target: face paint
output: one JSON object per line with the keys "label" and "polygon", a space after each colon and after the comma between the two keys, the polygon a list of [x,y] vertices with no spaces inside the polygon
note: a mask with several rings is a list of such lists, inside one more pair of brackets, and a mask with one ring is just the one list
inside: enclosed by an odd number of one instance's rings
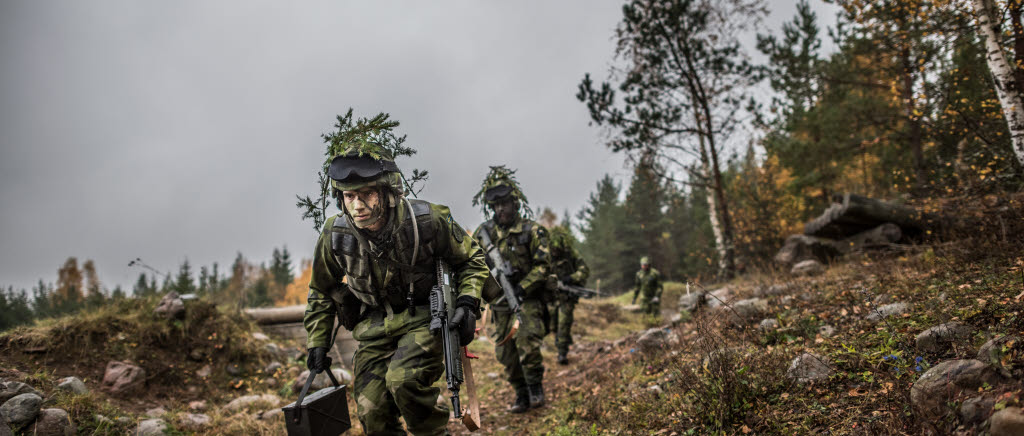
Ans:
{"label": "face paint", "polygon": [[383,225],[384,209],[384,205],[379,191],[372,188],[364,188],[357,191],[343,191],[342,195],[346,210],[353,219],[354,224],[358,228],[373,231],[379,230]]}
{"label": "face paint", "polygon": [[506,198],[492,205],[493,210],[495,215],[495,219],[498,224],[502,226],[508,226],[514,223],[518,210],[518,202],[511,198]]}

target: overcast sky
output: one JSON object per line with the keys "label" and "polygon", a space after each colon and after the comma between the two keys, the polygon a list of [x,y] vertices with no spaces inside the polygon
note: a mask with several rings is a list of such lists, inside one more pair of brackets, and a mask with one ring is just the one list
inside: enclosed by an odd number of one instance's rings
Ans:
{"label": "overcast sky", "polygon": [[[389,112],[420,154],[397,162],[402,169],[427,169],[432,176],[420,198],[451,206],[455,218],[472,230],[483,218],[470,202],[490,164],[514,167],[532,205],[576,212],[604,173],[629,180],[622,156],[605,149],[600,129],[589,126],[586,108],[575,99],[576,86],[586,71],[604,79],[613,53],[613,31],[621,16],[621,1],[601,0],[491,2],[349,1],[274,2],[179,1],[171,2],[106,1],[102,2],[25,0],[0,2],[0,287],[30,288],[37,280],[55,281],[57,268],[70,256],[95,260],[103,285],[130,288],[140,271],[127,266],[137,256],[160,270],[174,271],[186,257],[195,267],[219,262],[224,272],[238,251],[256,263],[268,260],[274,247],[287,246],[296,260],[309,256],[316,234],[294,206],[296,194],[312,194],[324,147],[319,135],[331,130],[335,117],[353,106],[357,117]],[[765,28],[774,32],[795,13],[791,0],[769,1],[772,12]]]}

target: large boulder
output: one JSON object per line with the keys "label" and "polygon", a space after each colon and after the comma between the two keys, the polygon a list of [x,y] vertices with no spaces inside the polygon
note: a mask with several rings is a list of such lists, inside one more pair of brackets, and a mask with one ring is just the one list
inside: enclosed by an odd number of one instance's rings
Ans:
{"label": "large boulder", "polygon": [[4,403],[10,399],[18,395],[28,393],[33,393],[42,397],[42,393],[41,393],[25,383],[10,381],[11,382],[0,383],[0,404]]}
{"label": "large boulder", "polygon": [[112,361],[107,364],[103,380],[101,384],[102,389],[113,394],[125,394],[137,391],[145,385],[146,373],[144,369],[126,362]]}
{"label": "large boulder", "polygon": [[984,422],[990,415],[996,402],[993,397],[986,395],[981,395],[964,400],[960,407],[959,412],[961,423],[968,426],[975,426]]}
{"label": "large boulder", "polygon": [[1010,371],[1024,367],[1024,341],[1020,336],[1011,334],[989,340],[979,349],[977,357],[978,359],[995,367],[1004,372],[1004,375],[1010,375]]}
{"label": "large boulder", "polygon": [[990,432],[992,436],[1015,436],[1024,435],[1024,410],[1018,407],[1008,407],[993,414],[990,423]]}
{"label": "large boulder", "polygon": [[185,309],[184,302],[177,293],[172,291],[165,295],[154,310],[154,312],[163,317],[170,319],[183,319],[185,314]]}
{"label": "large boulder", "polygon": [[140,421],[133,436],[166,436],[167,425],[165,421],[161,419],[149,419]]}
{"label": "large boulder", "polygon": [[865,317],[866,320],[873,322],[877,322],[892,316],[903,314],[910,309],[910,305],[902,302],[887,304],[876,308],[868,313]]}
{"label": "large boulder", "polygon": [[69,415],[65,410],[53,408],[49,408],[41,410],[33,428],[28,433],[37,436],[72,436],[76,434],[76,427],[70,419]]}
{"label": "large boulder", "polygon": [[193,431],[198,431],[203,429],[209,425],[212,420],[210,416],[203,414],[184,413],[179,418],[179,423],[182,429]]}
{"label": "large boulder", "polygon": [[705,299],[705,294],[702,292],[692,292],[690,293],[681,295],[678,301],[678,310],[692,313],[696,312],[704,303]]}
{"label": "large boulder", "polygon": [[800,383],[814,382],[828,379],[834,373],[827,358],[809,353],[804,353],[794,359],[786,373],[788,377]]}
{"label": "large boulder", "polygon": [[823,263],[814,259],[810,259],[808,260],[800,261],[793,266],[790,273],[795,276],[814,276],[823,274],[825,271],[825,267]]}
{"label": "large boulder", "polygon": [[754,292],[754,296],[762,298],[766,297],[777,296],[785,294],[789,289],[788,285],[773,284],[768,286],[758,286]]}
{"label": "large boulder", "polygon": [[8,400],[0,407],[0,411],[6,418],[11,427],[16,430],[24,428],[33,422],[39,414],[43,399],[41,396],[34,393],[25,393],[15,396]]}
{"label": "large boulder", "polygon": [[5,419],[0,414],[0,436],[13,436],[13,432]]}
{"label": "large boulder", "polygon": [[764,315],[768,312],[768,302],[759,298],[752,298],[733,302],[730,309],[725,309],[730,316],[733,323],[738,325],[762,319]]}
{"label": "large boulder", "polygon": [[280,398],[275,395],[269,394],[264,394],[262,395],[249,395],[240,397],[233,400],[223,407],[223,409],[232,412],[244,410],[258,404],[271,407],[277,406],[280,402]]}
{"label": "large boulder", "polygon": [[83,395],[88,393],[89,391],[84,382],[76,377],[67,377],[60,380],[57,389],[78,395]]}
{"label": "large boulder", "polygon": [[670,345],[678,343],[679,339],[677,335],[669,329],[663,328],[651,328],[643,333],[637,340],[637,347],[644,352],[650,352],[667,348]]}
{"label": "large boulder", "polygon": [[948,322],[928,329],[916,336],[916,347],[918,351],[925,353],[943,353],[952,348],[954,344],[963,343],[969,339],[971,332],[970,328],[955,322]]}
{"label": "large boulder", "polygon": [[948,405],[957,400],[961,393],[975,390],[985,384],[995,385],[1002,381],[1002,377],[990,366],[978,360],[972,359],[960,359],[941,362],[924,373],[913,385],[911,389],[911,405],[919,419],[928,422],[937,422],[954,410]]}
{"label": "large boulder", "polygon": [[708,293],[705,298],[707,307],[711,309],[716,309],[726,304],[731,303],[734,298],[732,289],[728,287],[723,287]]}

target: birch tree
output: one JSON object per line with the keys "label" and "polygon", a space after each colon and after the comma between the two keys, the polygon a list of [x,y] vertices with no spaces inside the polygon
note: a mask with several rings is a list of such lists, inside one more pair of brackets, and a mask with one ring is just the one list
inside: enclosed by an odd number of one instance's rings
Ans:
{"label": "birch tree", "polygon": [[984,42],[986,50],[986,61],[992,74],[997,95],[1011,135],[1012,146],[1019,162],[1024,166],[1024,100],[1021,95],[1021,88],[1015,77],[1015,69],[1011,67],[1001,46],[1000,15],[993,0],[971,0],[978,27],[978,31]]}

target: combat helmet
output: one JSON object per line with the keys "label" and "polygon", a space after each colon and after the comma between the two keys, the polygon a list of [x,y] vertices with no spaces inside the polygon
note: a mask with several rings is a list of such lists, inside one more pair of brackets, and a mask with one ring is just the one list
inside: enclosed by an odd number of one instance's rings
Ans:
{"label": "combat helmet", "polygon": [[549,228],[549,244],[551,252],[563,253],[569,251],[573,243],[574,239],[569,229],[563,225],[557,225]]}
{"label": "combat helmet", "polygon": [[645,256],[644,256],[640,258],[640,262],[641,266],[647,265],[649,266],[650,264],[649,257]]}
{"label": "combat helmet", "polygon": [[396,197],[402,197],[405,191],[402,174],[395,162],[392,154],[381,145],[371,142],[361,142],[345,145],[331,160],[327,171],[331,181],[332,192],[335,197],[340,197],[341,192],[361,189],[365,187],[380,187],[389,190],[389,207],[397,205]]}
{"label": "combat helmet", "polygon": [[529,207],[527,199],[515,177],[516,170],[509,169],[502,165],[490,167],[490,171],[484,180],[480,190],[473,198],[473,206],[479,206],[487,217],[493,212],[489,207],[511,196],[519,205],[520,214],[532,219],[532,212]]}

